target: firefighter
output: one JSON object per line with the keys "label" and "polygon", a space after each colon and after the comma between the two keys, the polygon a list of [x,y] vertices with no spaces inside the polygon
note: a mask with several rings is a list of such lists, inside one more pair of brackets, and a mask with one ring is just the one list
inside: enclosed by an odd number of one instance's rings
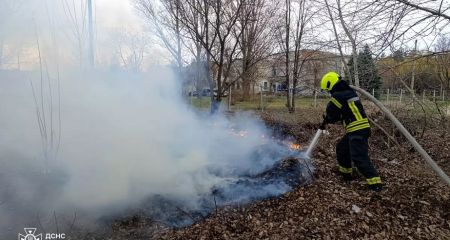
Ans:
{"label": "firefighter", "polygon": [[331,100],[327,105],[323,123],[319,129],[325,129],[326,124],[330,124],[342,121],[346,129],[346,133],[336,146],[336,153],[339,172],[346,181],[351,181],[353,178],[353,173],[352,162],[359,172],[366,178],[369,189],[376,191],[382,191],[381,179],[377,171],[374,167],[368,155],[368,139],[371,133],[369,121],[358,96],[354,90],[335,72],[329,72],[323,76],[321,83],[321,89],[326,91],[331,94]]}

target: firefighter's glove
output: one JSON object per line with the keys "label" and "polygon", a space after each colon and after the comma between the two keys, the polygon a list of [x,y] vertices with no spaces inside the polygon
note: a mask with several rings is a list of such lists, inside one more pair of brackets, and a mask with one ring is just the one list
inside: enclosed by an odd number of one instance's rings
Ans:
{"label": "firefighter's glove", "polygon": [[320,130],[325,130],[326,128],[326,124],[324,123],[322,123],[319,127]]}
{"label": "firefighter's glove", "polygon": [[319,127],[320,130],[325,130],[326,129],[326,125],[327,123],[325,117],[324,119],[320,126]]}

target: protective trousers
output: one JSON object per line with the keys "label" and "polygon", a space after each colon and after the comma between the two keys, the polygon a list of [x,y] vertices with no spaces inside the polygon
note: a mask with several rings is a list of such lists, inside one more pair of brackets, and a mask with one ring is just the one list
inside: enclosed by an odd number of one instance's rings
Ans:
{"label": "protective trousers", "polygon": [[343,174],[352,174],[352,161],[358,170],[366,179],[369,185],[380,184],[381,180],[378,173],[374,167],[369,157],[368,152],[368,139],[370,136],[370,130],[364,130],[347,133],[338,143],[336,147],[336,152],[339,170]]}

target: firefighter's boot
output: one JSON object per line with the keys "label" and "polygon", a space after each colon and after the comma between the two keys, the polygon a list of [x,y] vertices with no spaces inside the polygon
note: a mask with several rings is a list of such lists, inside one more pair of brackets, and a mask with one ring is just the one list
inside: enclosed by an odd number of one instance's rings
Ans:
{"label": "firefighter's boot", "polygon": [[355,179],[354,178],[354,177],[352,173],[341,173],[339,174],[343,177],[342,178],[345,182],[349,182]]}
{"label": "firefighter's boot", "polygon": [[368,188],[373,191],[378,192],[382,191],[383,189],[383,187],[381,183],[375,183],[377,184],[368,185]]}

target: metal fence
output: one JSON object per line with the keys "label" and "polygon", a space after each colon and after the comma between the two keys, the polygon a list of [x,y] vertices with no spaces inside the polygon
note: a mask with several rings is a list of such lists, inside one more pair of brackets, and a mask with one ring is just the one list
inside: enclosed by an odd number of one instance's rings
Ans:
{"label": "metal fence", "polygon": [[[425,90],[414,94],[404,89],[381,89],[369,91],[387,106],[391,107],[400,106],[400,107],[405,106],[417,107],[413,104],[415,99],[427,104],[432,107],[440,107],[450,112],[450,92],[448,95],[446,90]],[[229,111],[252,110],[257,110],[262,111],[274,109],[286,109],[287,98],[286,93],[277,93],[261,92],[256,94],[248,101],[239,101],[240,96],[231,94],[232,101],[227,97],[222,100],[221,108]],[[313,96],[296,95],[293,100],[295,103],[296,108],[311,107],[324,108],[329,100],[329,94],[317,91]],[[197,107],[204,108],[210,107],[210,101],[209,97],[198,98],[196,97],[190,97],[189,103]]]}
{"label": "metal fence", "polygon": [[380,89],[376,91],[374,90],[371,91],[372,95],[376,96],[380,100],[387,104],[396,103],[406,103],[414,101],[414,98],[423,102],[450,102],[450,97],[446,90],[424,90],[417,92],[413,93],[404,89]]}

